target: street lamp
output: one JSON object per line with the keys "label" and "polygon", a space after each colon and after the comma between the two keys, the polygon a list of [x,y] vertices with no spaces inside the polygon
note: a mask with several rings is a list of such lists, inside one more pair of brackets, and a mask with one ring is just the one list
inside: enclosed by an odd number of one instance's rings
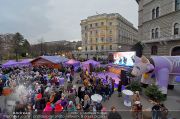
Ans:
{"label": "street lamp", "polygon": [[118,47],[118,50],[119,52],[122,47],[120,44]]}
{"label": "street lamp", "polygon": [[82,49],[82,47],[78,47],[78,61],[80,56],[80,52]]}

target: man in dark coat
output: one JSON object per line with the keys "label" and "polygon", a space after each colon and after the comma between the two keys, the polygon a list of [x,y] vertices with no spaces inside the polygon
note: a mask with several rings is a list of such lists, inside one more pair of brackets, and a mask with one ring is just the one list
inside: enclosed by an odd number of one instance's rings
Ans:
{"label": "man in dark coat", "polygon": [[108,115],[108,119],[122,119],[121,115],[117,112],[115,107],[113,106],[111,109],[111,111]]}

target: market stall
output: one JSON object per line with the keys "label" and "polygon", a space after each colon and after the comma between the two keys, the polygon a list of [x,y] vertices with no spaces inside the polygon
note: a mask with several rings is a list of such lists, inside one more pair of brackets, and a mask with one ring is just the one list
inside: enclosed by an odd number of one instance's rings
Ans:
{"label": "market stall", "polygon": [[66,63],[64,62],[68,61],[68,59],[64,57],[58,56],[41,56],[31,61],[31,64],[34,66],[45,66],[53,68],[60,69],[62,68],[62,63]]}
{"label": "market stall", "polygon": [[8,61],[1,66],[4,68],[14,67],[18,66],[18,62],[17,62],[14,60],[10,60]]}
{"label": "market stall", "polygon": [[73,66],[74,67],[74,71],[77,71],[80,66],[80,61],[77,61],[73,59],[68,60],[70,61],[65,62],[65,65],[69,66]]}
{"label": "market stall", "polygon": [[84,72],[86,69],[90,72],[92,72],[92,70],[98,67],[100,67],[100,63],[96,61],[92,60],[88,60],[82,63],[83,68]]}

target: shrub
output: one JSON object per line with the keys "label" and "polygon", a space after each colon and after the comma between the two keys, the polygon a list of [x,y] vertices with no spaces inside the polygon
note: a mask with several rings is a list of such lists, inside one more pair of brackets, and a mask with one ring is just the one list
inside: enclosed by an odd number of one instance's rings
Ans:
{"label": "shrub", "polygon": [[136,81],[132,81],[127,87],[127,89],[131,90],[132,91],[137,91],[141,92],[142,90],[140,83]]}
{"label": "shrub", "polygon": [[152,100],[157,102],[158,101],[159,102],[167,100],[166,99],[162,93],[158,88],[156,85],[151,85],[147,87],[145,91],[145,95],[151,99]]}

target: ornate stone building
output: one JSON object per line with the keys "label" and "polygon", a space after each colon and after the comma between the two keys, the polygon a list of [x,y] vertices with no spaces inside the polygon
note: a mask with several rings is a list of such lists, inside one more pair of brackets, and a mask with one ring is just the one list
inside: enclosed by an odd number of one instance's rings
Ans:
{"label": "ornate stone building", "polygon": [[138,35],[138,39],[142,41],[144,43],[145,47],[143,53],[143,54],[147,56],[154,55],[180,55],[180,0],[136,0],[139,5],[139,16]]}
{"label": "ornate stone building", "polygon": [[82,49],[81,54],[85,56],[87,58],[97,57],[99,56],[103,57],[107,57],[109,52],[125,51],[129,51],[132,45],[136,43],[137,38],[136,38],[138,30],[132,25],[134,24],[131,23],[119,14],[117,13],[113,13],[111,14],[101,14],[93,16],[91,16],[86,19],[82,20],[80,26],[81,24],[82,44]]}

